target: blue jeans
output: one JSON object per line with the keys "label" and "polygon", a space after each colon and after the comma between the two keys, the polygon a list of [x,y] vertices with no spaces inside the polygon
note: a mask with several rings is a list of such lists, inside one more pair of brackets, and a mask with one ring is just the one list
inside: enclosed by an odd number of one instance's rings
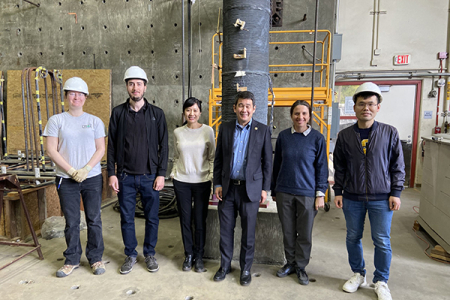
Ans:
{"label": "blue jeans", "polygon": [[145,236],[143,248],[144,256],[155,256],[155,247],[157,242],[159,219],[158,215],[159,211],[159,192],[153,189],[155,174],[134,175],[123,172],[119,177],[119,191],[118,196],[120,208],[121,224],[122,235],[125,248],[124,253],[128,256],[136,257],[139,253],[136,251],[137,241],[135,231],[135,220],[136,196],[139,191],[144,210],[145,226]]}
{"label": "blue jeans", "polygon": [[65,217],[66,223],[64,232],[67,248],[63,253],[66,259],[64,264],[71,265],[76,265],[80,263],[82,251],[80,240],[80,194],[82,198],[87,226],[87,235],[86,256],[90,264],[101,261],[104,249],[102,233],[101,208],[102,192],[103,181],[101,173],[95,177],[89,178],[80,183],[71,179],[56,177],[56,184],[60,200],[61,208]]}
{"label": "blue jeans", "polygon": [[374,261],[375,269],[373,282],[382,281],[387,282],[389,278],[389,273],[392,256],[390,240],[390,232],[393,213],[390,209],[388,200],[374,201],[355,201],[343,198],[343,210],[346,220],[347,232],[346,243],[348,254],[349,263],[353,272],[365,275],[366,271],[361,240],[363,236],[365,217],[368,212],[371,229],[372,238],[375,248]]}

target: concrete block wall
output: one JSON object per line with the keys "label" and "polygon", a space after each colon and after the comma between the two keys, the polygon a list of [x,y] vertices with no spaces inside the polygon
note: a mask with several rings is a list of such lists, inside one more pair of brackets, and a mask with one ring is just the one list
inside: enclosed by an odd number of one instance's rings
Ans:
{"label": "concrete block wall", "polygon": [[[112,105],[115,106],[123,102],[128,96],[123,79],[124,72],[129,66],[138,65],[145,69],[150,80],[146,95],[147,99],[164,110],[168,121],[170,146],[172,148],[172,131],[181,124],[182,94],[182,0],[162,0],[34,0],[38,7],[21,0],[1,0],[0,5],[0,70],[4,71],[42,65],[50,69],[112,69]],[[200,122],[208,123],[208,91],[211,86],[211,39],[217,28],[219,11],[222,7],[222,0],[197,0],[192,7],[192,94],[202,100],[204,109]],[[285,0],[283,4],[283,26],[271,29],[275,30],[314,29],[315,0],[300,1],[292,0]],[[279,46],[276,50],[274,45],[270,50],[271,61],[277,63],[281,61],[293,63],[311,60],[297,49]],[[306,72],[305,76],[282,74],[272,75],[274,86],[310,86],[311,80]],[[319,11],[319,29],[327,29],[331,31],[334,23],[334,1],[322,1]],[[277,128],[281,130],[291,125],[285,109],[277,109],[275,116]],[[185,51],[187,69],[187,47]],[[187,6],[185,9],[187,23]],[[306,13],[306,21],[302,19]]]}

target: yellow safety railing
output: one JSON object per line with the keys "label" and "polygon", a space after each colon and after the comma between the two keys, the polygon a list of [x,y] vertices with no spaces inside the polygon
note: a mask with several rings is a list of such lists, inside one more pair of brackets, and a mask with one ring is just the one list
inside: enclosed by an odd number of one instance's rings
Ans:
{"label": "yellow safety railing", "polygon": [[[318,75],[318,85],[314,87],[314,98],[312,102],[312,108],[313,112],[312,121],[318,125],[320,132],[326,136],[326,145],[327,153],[329,153],[330,147],[331,113],[332,99],[332,91],[329,84],[330,78],[331,46],[331,33],[327,30],[317,30],[316,58],[317,62],[314,72]],[[215,33],[212,38],[212,64],[211,87],[209,94],[209,124],[214,130],[217,138],[218,130],[221,120],[222,82],[222,33]],[[314,44],[314,30],[290,30],[288,31],[270,31],[270,40],[269,45],[291,45],[298,48],[300,54],[303,49],[300,47],[310,44]],[[274,107],[289,107],[297,100],[302,100],[311,101],[312,87],[279,87],[273,86],[273,92],[275,95]],[[292,73],[312,73],[313,63],[299,63],[269,64],[269,74]],[[282,36],[286,39],[287,34],[287,39],[291,39],[294,41],[274,41],[278,36]],[[272,105],[272,95],[269,89],[268,93],[269,99],[268,106]],[[298,41],[299,36],[306,36],[311,38]],[[329,201],[327,192],[326,202]]]}

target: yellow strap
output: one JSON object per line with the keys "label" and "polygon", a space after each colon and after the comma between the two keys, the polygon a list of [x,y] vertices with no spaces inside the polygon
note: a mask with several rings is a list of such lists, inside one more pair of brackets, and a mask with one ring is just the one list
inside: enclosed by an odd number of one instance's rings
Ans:
{"label": "yellow strap", "polygon": [[39,90],[36,90],[36,95],[39,95]]}
{"label": "yellow strap", "polygon": [[[38,123],[40,125],[42,125],[42,121],[40,119]],[[41,138],[42,140],[42,137]]]}
{"label": "yellow strap", "polygon": [[3,140],[6,141],[6,137],[3,137]]}
{"label": "yellow strap", "polygon": [[40,102],[39,97],[37,94],[37,100],[36,100],[38,104]]}
{"label": "yellow strap", "polygon": [[5,158],[8,154],[6,153],[4,154]]}
{"label": "yellow strap", "polygon": [[3,125],[5,122],[3,119],[2,121]]}
{"label": "yellow strap", "polygon": [[61,102],[61,105],[64,105],[64,102]]}
{"label": "yellow strap", "polygon": [[3,101],[0,101],[0,105],[3,105]]}

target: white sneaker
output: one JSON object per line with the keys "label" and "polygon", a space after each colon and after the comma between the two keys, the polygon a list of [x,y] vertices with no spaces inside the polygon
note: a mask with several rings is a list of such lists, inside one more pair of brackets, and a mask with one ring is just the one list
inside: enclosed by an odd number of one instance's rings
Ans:
{"label": "white sneaker", "polygon": [[343,289],[345,292],[352,293],[356,291],[362,285],[366,285],[366,277],[361,275],[360,273],[354,273],[354,275],[343,285]]}
{"label": "white sneaker", "polygon": [[375,283],[375,288],[374,290],[378,297],[378,300],[392,300],[391,294],[389,289],[387,283],[386,283],[382,281],[379,281]]}

